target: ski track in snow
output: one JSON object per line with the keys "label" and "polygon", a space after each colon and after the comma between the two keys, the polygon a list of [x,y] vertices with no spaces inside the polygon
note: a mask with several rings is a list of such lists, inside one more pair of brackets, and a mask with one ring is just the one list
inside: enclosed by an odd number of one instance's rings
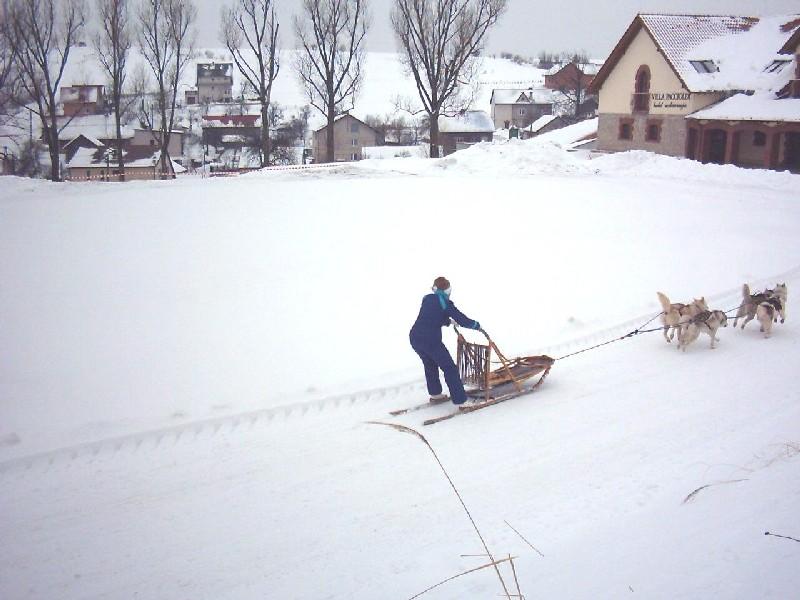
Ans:
{"label": "ski track in snow", "polygon": [[[316,416],[325,411],[372,403],[391,398],[401,399],[408,395],[425,396],[425,383],[421,379],[395,385],[278,406],[266,409],[245,412],[208,419],[199,419],[176,425],[87,442],[15,458],[0,462],[0,475],[50,469],[77,460],[93,460],[99,457],[105,458],[124,452],[136,452],[143,448],[168,448],[180,442],[207,439],[221,433],[232,433],[292,418]],[[615,325],[559,344],[532,349],[528,354],[545,354],[557,356],[607,341],[619,341],[619,336],[637,329],[654,316],[652,312]],[[708,296],[709,306],[721,306],[732,316],[741,298],[741,286]],[[753,289],[761,289],[782,281],[800,283],[800,265],[780,274],[749,282]],[[644,329],[651,329],[660,325],[654,318]],[[381,418],[390,418],[382,413]]]}

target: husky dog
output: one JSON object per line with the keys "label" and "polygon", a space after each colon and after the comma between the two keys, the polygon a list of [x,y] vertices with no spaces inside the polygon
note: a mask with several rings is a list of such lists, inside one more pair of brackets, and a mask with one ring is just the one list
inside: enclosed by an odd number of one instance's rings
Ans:
{"label": "husky dog", "polygon": [[715,343],[720,340],[715,336],[720,327],[727,327],[727,316],[723,311],[717,310],[708,311],[704,310],[684,323],[679,332],[678,343],[678,349],[682,349],[685,352],[688,345],[696,340],[702,332],[711,338],[711,349],[715,349]]}
{"label": "husky dog", "polygon": [[742,330],[751,320],[755,319],[758,306],[772,298],[778,298],[782,307],[775,313],[780,315],[782,324],[785,320],[785,307],[787,296],[787,287],[785,283],[777,284],[775,289],[769,289],[755,294],[751,294],[749,286],[745,283],[742,289],[743,300],[737,311],[733,326],[736,327],[739,319],[743,317]]}
{"label": "husky dog", "polygon": [[[787,287],[785,283],[780,283],[782,284],[777,284],[773,292],[773,296],[780,300],[781,307],[778,309],[778,313],[780,316],[780,322],[783,323],[785,322],[785,316],[786,304],[788,295],[788,291]],[[777,321],[777,317],[775,320]]]}
{"label": "husky dog", "polygon": [[657,292],[658,297],[663,309],[661,316],[661,321],[663,325],[663,334],[666,341],[670,343],[674,337],[676,332],[680,330],[682,322],[686,322],[687,320],[708,309],[705,298],[695,299],[689,304],[677,303],[671,303],[668,297],[661,292]]}
{"label": "husky dog", "polygon": [[761,325],[760,331],[764,333],[766,338],[770,337],[773,323],[777,321],[776,314],[782,314],[783,308],[783,304],[779,297],[772,297],[760,303],[756,310],[756,316]]}

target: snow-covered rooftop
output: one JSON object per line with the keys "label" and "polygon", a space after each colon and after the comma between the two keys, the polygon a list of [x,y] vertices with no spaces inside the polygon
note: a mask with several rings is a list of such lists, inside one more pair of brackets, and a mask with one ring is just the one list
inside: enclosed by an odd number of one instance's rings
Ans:
{"label": "snow-covered rooftop", "polygon": [[[639,16],[668,60],[691,92],[705,92],[735,90],[764,90],[773,88],[782,72],[772,72],[767,69],[776,59],[780,58],[779,51],[800,24],[795,22],[800,15],[791,15],[764,17],[643,14]],[[702,67],[702,61],[710,61],[708,70]]]}
{"label": "snow-covered rooftop", "polygon": [[[109,164],[112,166],[116,164],[114,159],[107,160],[106,155],[106,150],[102,148],[88,148],[82,147],[77,150],[74,155],[66,164],[66,168],[92,168],[105,167]],[[123,157],[126,167],[151,167],[160,161],[161,154],[160,150],[153,150],[143,147],[135,147],[123,152]],[[172,165],[175,173],[184,173],[186,169],[172,160]]]}
{"label": "snow-covered rooftop", "polygon": [[493,105],[504,104],[553,104],[553,90],[546,88],[528,88],[526,89],[496,89],[492,91],[491,101]]}
{"label": "snow-covered rooftop", "polygon": [[558,117],[557,115],[542,115],[533,122],[528,128],[530,131],[534,132],[538,131],[550,123]]}
{"label": "snow-covered rooftop", "polygon": [[690,119],[754,121],[800,122],[800,99],[777,99],[772,92],[762,92],[751,95],[743,94],[737,94],[716,104],[687,116]]}
{"label": "snow-covered rooftop", "polygon": [[485,111],[474,110],[472,111],[466,111],[462,114],[454,116],[440,116],[438,120],[439,131],[443,133],[489,133],[494,131],[494,125],[492,119]]}
{"label": "snow-covered rooftop", "polygon": [[[71,118],[65,118],[59,119],[59,126],[67,123],[59,133],[59,140],[64,141],[68,141],[73,139],[82,134],[88,138],[101,139],[116,139],[116,129],[115,120],[112,115],[87,115],[85,116],[78,116]],[[133,128],[123,125],[121,135],[122,139],[128,139],[133,137],[134,133]]]}

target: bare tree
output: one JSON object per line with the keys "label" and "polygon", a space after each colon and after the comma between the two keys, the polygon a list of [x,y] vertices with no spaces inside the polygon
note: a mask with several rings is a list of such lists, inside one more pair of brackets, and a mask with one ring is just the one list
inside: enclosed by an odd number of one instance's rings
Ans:
{"label": "bare tree", "polygon": [[485,35],[506,8],[507,0],[396,0],[391,18],[394,31],[403,53],[404,64],[413,76],[422,105],[422,110],[427,114],[430,124],[430,157],[439,157],[439,135],[438,120],[440,115],[452,114],[469,104],[459,94],[473,78],[475,69],[475,60],[480,53]]}
{"label": "bare tree", "polygon": [[[139,45],[143,54],[153,73],[156,84],[156,101],[159,119],[159,141],[161,148],[160,160],[162,177],[171,170],[167,167],[169,159],[169,143],[174,124],[176,103],[180,78],[193,53],[194,35],[193,27],[197,14],[197,10],[192,0],[143,0],[139,13]],[[151,120],[150,127],[154,125]]]}
{"label": "bare tree", "polygon": [[[233,7],[222,9],[221,38],[230,52],[239,71],[259,100],[261,111],[261,167],[270,164],[270,141],[269,110],[272,86],[280,70],[280,65],[277,46],[279,27],[275,14],[275,3],[271,0],[237,0]],[[256,64],[251,64],[243,54],[248,50],[254,54]]]}
{"label": "bare tree", "polygon": [[303,15],[294,19],[296,36],[302,48],[298,53],[297,70],[300,81],[306,91],[310,104],[324,115],[327,121],[326,138],[326,162],[334,162],[334,121],[337,114],[343,112],[346,105],[351,108],[361,83],[364,57],[363,43],[369,24],[367,0],[303,0]]}
{"label": "bare tree", "polygon": [[12,40],[12,32],[8,7],[5,2],[0,8],[0,124],[4,124],[12,111],[12,101],[15,95],[16,86],[18,82],[19,71],[16,65],[17,52]]}
{"label": "bare tree", "polygon": [[9,26],[11,44],[16,49],[16,65],[19,70],[21,91],[35,106],[28,109],[38,116],[42,127],[42,135],[49,152],[51,164],[51,179],[58,182],[61,178],[60,167],[59,126],[57,115],[57,95],[71,49],[84,24],[83,0],[13,0],[11,4]]}
{"label": "bare tree", "polygon": [[116,156],[121,180],[124,179],[124,162],[122,150],[122,117],[125,111],[123,104],[123,90],[126,78],[126,68],[128,55],[132,45],[132,38],[127,24],[129,17],[128,0],[96,0],[96,5],[100,22],[100,28],[94,39],[94,44],[99,61],[106,73],[110,83],[111,99],[114,112],[116,137]]}

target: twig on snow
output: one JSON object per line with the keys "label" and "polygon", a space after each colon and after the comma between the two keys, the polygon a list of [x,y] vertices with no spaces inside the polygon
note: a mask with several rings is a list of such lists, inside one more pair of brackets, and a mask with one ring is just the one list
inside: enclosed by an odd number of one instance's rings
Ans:
{"label": "twig on snow", "polygon": [[733,480],[723,481],[705,485],[698,488],[691,493],[684,499],[683,504],[684,504],[690,501],[702,490],[709,487],[717,485],[733,483],[748,481],[748,479],[739,479]]}
{"label": "twig on snow", "polygon": [[426,445],[433,455],[440,468],[453,489],[479,538],[491,562],[488,566],[493,566],[501,583],[504,593],[507,598],[511,597],[501,573],[497,565],[499,561],[495,560],[476,524],[464,501],[449,475],[440,460],[438,456],[428,441],[422,434],[411,428],[399,424],[376,421],[368,421],[367,424],[372,424],[386,426],[401,432],[411,434],[417,437]]}
{"label": "twig on snow", "polygon": [[544,554],[535,547],[516,529],[507,521],[504,520],[505,524],[511,528],[519,537],[535,551],[541,556],[544,557]]}

